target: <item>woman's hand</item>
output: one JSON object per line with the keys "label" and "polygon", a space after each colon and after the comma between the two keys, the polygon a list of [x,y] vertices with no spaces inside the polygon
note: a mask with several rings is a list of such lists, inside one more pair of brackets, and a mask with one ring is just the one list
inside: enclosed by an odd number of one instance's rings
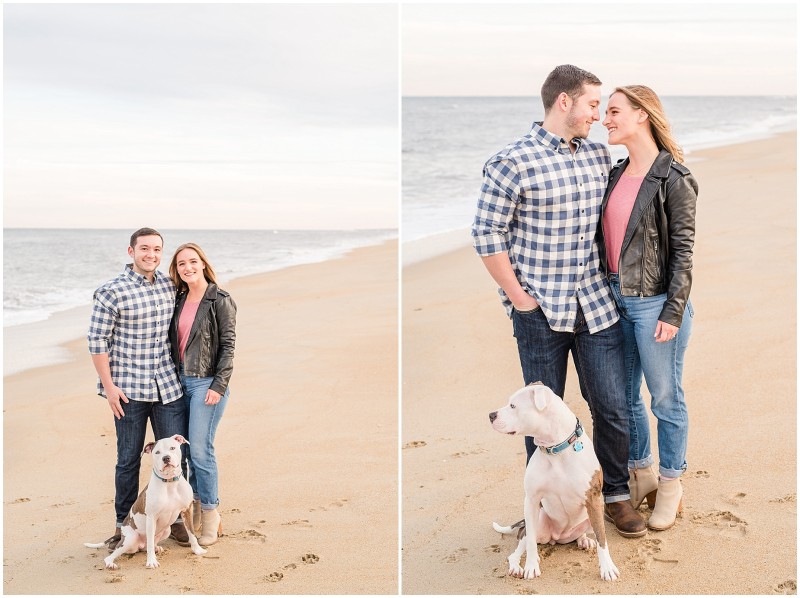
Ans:
{"label": "woman's hand", "polygon": [[205,405],[214,405],[218,404],[221,398],[220,393],[209,389],[206,396],[205,401]]}
{"label": "woman's hand", "polygon": [[677,335],[679,328],[659,320],[656,329],[654,337],[655,337],[657,343],[669,341],[673,339]]}

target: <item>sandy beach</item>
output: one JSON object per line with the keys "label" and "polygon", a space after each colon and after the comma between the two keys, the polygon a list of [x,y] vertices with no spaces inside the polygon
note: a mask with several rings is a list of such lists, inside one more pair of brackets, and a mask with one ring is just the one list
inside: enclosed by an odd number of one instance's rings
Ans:
{"label": "sandy beach", "polygon": [[[108,553],[83,547],[84,542],[100,542],[110,535],[113,523],[113,479],[116,454],[113,418],[105,402],[94,394],[95,374],[83,339],[69,343],[70,362],[4,377],[4,594],[395,594],[398,586],[397,557],[397,242],[355,250],[344,258],[235,280],[226,286],[238,304],[237,343],[231,398],[217,434],[223,538],[202,557],[166,539],[160,569],[146,570],[144,553],[118,559],[119,571],[105,571],[101,560]],[[142,483],[149,477],[148,457],[143,458]],[[5,351],[15,351],[6,337]]]}
{"label": "sandy beach", "polygon": [[[615,583],[599,579],[596,555],[580,551],[575,544],[541,547],[542,578],[526,581],[508,577],[506,559],[517,541],[494,532],[491,522],[510,523],[522,518],[524,453],[523,439],[499,435],[489,427],[488,413],[505,404],[507,397],[523,383],[511,324],[501,306],[494,284],[471,246],[403,267],[403,405],[402,409],[403,517],[403,594],[797,594],[796,507],[796,132],[773,138],[693,153],[689,165],[700,185],[692,299],[697,316],[686,360],[685,385],[690,417],[689,468],[684,477],[684,512],[673,529],[625,540],[608,524],[610,552],[622,575]],[[565,400],[584,423],[591,420],[571,365]]]}

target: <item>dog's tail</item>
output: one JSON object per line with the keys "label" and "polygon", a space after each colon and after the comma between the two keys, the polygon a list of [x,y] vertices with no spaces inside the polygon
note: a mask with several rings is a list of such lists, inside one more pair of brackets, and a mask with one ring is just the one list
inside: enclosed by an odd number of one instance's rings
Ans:
{"label": "dog's tail", "polygon": [[505,535],[508,534],[518,534],[518,530],[525,527],[525,520],[523,519],[515,523],[510,526],[502,526],[495,522],[492,523],[493,527],[497,532]]}
{"label": "dog's tail", "polygon": [[101,548],[107,545],[103,542],[100,543],[84,543],[84,547],[85,546],[89,548]]}

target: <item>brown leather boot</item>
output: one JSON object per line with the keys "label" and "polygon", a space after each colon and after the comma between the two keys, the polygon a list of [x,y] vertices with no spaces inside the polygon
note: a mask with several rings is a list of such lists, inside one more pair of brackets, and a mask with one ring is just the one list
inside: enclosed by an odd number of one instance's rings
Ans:
{"label": "brown leather boot", "polygon": [[646,534],[647,529],[644,521],[638,512],[634,509],[629,500],[624,500],[618,502],[606,503],[604,511],[605,519],[613,523],[621,536],[628,538],[640,537]]}
{"label": "brown leather boot", "polygon": [[171,532],[169,537],[177,542],[180,546],[190,546],[189,537],[183,522],[176,522],[171,525]]}

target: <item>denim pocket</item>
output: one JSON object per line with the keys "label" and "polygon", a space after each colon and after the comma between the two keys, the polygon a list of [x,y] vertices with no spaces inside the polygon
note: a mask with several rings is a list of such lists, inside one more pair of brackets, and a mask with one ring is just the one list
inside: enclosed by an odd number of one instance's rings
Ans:
{"label": "denim pocket", "polygon": [[686,308],[688,312],[690,317],[694,318],[695,312],[692,304],[691,301],[687,301],[687,308]]}
{"label": "denim pocket", "polygon": [[513,308],[515,312],[521,315],[525,315],[535,313],[535,312],[540,310],[542,306],[536,306],[535,308],[528,310],[518,310],[517,308]]}

